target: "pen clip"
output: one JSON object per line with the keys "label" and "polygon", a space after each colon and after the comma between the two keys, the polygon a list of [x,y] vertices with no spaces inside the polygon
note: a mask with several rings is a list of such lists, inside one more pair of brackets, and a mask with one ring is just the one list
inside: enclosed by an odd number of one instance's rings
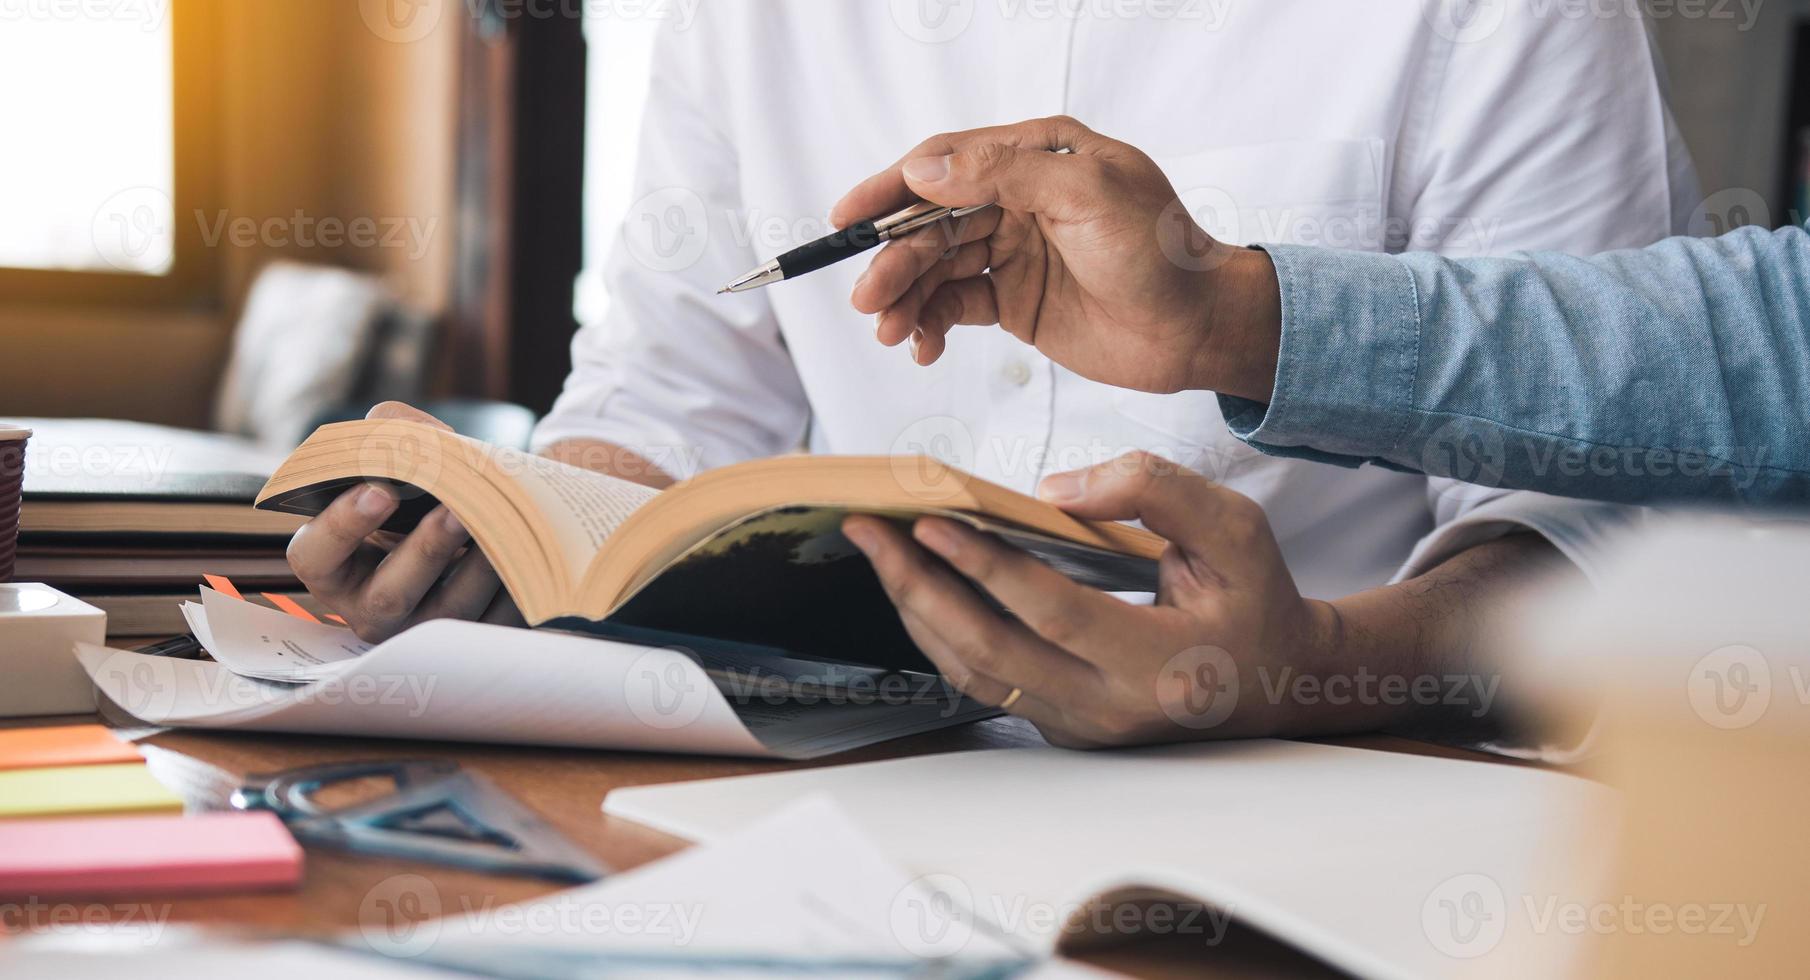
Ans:
{"label": "pen clip", "polygon": [[873,226],[882,239],[889,241],[914,232],[946,219],[958,219],[994,206],[990,204],[951,208],[926,202],[921,202],[874,221]]}
{"label": "pen clip", "polygon": [[[921,201],[896,212],[874,220],[872,224],[883,240],[890,240],[913,232],[941,220],[962,218],[994,206],[990,203],[953,208]],[[1062,147],[1051,151],[1064,156],[1073,152],[1069,147]]]}

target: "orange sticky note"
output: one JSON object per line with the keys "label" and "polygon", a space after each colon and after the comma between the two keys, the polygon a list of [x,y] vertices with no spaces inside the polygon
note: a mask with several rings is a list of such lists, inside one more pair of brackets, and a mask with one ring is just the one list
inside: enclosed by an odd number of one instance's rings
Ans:
{"label": "orange sticky note", "polygon": [[228,578],[219,575],[205,574],[203,578],[207,585],[222,594],[234,599],[243,599],[242,595],[231,582]]}
{"label": "orange sticky note", "polygon": [[292,599],[284,595],[266,592],[261,594],[263,598],[270,602],[280,611],[309,622],[318,623],[318,619],[311,613]]}
{"label": "orange sticky note", "polygon": [[26,728],[0,730],[0,770],[60,766],[139,762],[142,756],[135,746],[119,738],[104,725],[88,724],[84,725]]}

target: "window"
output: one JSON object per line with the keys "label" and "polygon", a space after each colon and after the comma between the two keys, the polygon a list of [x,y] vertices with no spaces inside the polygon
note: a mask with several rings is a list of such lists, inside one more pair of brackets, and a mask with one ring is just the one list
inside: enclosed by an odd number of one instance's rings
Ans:
{"label": "window", "polygon": [[0,155],[0,291],[10,299],[71,305],[191,303],[209,298],[205,288],[215,280],[195,222],[181,217],[198,213],[214,190],[209,179],[217,88],[214,73],[220,0],[163,0],[159,2],[72,3],[47,0],[0,0],[0,136],[8,150]]}
{"label": "window", "polygon": [[618,238],[620,226],[630,207],[641,120],[648,93],[655,42],[660,26],[660,18],[613,16],[608,5],[587,5],[585,27],[588,49],[587,72],[584,231],[584,268],[576,293],[576,317],[581,324],[599,320],[608,306],[600,269]]}
{"label": "window", "polygon": [[173,56],[169,22],[146,6],[134,17],[118,4],[113,16],[82,16],[79,4],[62,8],[26,5],[0,31],[0,91],[11,93],[0,105],[0,126],[16,149],[0,159],[0,267],[100,271],[156,275],[167,273],[173,262],[174,183]]}

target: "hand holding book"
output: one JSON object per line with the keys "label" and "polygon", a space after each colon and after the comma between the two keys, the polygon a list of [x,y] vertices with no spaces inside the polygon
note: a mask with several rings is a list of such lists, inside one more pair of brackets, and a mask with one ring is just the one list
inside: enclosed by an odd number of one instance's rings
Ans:
{"label": "hand holding book", "polygon": [[[1478,700],[1424,702],[1357,691],[1361,678],[1401,684],[1445,677],[1434,668],[1464,665],[1503,625],[1466,603],[1476,589],[1542,572],[1552,558],[1536,536],[1511,536],[1475,547],[1416,578],[1420,604],[1380,588],[1328,603],[1301,596],[1260,507],[1248,498],[1155,457],[1138,454],[1046,481],[1041,502],[920,457],[790,456],[727,466],[662,491],[471,440],[419,421],[389,417],[323,427],[288,459],[260,495],[260,507],[298,514],[336,512],[368,522],[321,533],[351,556],[331,580],[360,586],[399,622],[515,612],[527,623],[715,655],[790,659],[942,674],[971,699],[1028,717],[1054,742],[1092,746],[1255,735],[1325,735],[1407,725],[1494,725],[1495,680],[1477,675]],[[362,536],[378,528],[407,535],[387,556],[362,549]],[[397,565],[418,577],[406,604],[386,593]],[[1154,606],[1137,606],[1108,594],[1117,591],[1158,592]],[[1115,522],[1138,518],[1162,536]],[[385,505],[357,513],[366,493]]]}
{"label": "hand holding book", "polygon": [[998,705],[1033,722],[1055,744],[1088,748],[1209,738],[1362,730],[1374,722],[1363,710],[1315,710],[1284,702],[1266,704],[1251,695],[1250,679],[1273,666],[1316,672],[1329,666],[1338,647],[1341,620],[1330,603],[1303,598],[1294,584],[1263,511],[1253,500],[1157,457],[1136,452],[1099,466],[1046,479],[1041,491],[1076,515],[1099,519],[1138,519],[1173,542],[1161,562],[1161,590],[1154,606],[1138,606],[1076,583],[952,521],[921,519],[907,532],[885,522],[851,516],[844,531],[870,558],[915,642],[956,689],[980,703]]}
{"label": "hand holding book", "polygon": [[[459,519],[443,506],[429,513],[406,535],[381,531],[403,501],[389,484],[359,483],[344,492],[297,532],[287,552],[292,570],[314,596],[348,621],[366,642],[382,642],[412,624],[434,618],[480,619],[492,622],[520,622],[510,598],[483,552],[470,546],[470,536]],[[451,431],[436,418],[406,405],[392,402],[373,407],[368,419],[410,421]]]}
{"label": "hand holding book", "polygon": [[1093,468],[1048,478],[1039,492],[1078,518],[1139,521],[1168,540],[1154,605],[1135,605],[1078,584],[955,522],[927,517],[909,529],[859,516],[848,519],[844,531],[870,558],[917,646],[962,694],[1030,719],[1052,743],[1087,748],[1254,736],[1303,737],[1398,729],[1476,743],[1502,738],[1524,739],[1540,694],[1506,663],[1507,645],[1518,636],[1519,605],[1475,603],[1475,596],[1505,582],[1547,581],[1560,588],[1577,583],[1576,572],[1537,535],[1511,533],[1437,562],[1410,582],[1408,600],[1387,586],[1328,602],[1301,595],[1262,508],[1252,499],[1151,454],[1133,453]]}
{"label": "hand holding book", "polygon": [[[1076,519],[1052,506],[921,457],[785,456],[724,467],[660,492],[618,478],[466,439],[426,420],[393,415],[322,427],[283,464],[259,497],[260,508],[320,517],[301,533],[293,550],[302,579],[371,640],[421,619],[478,616],[506,592],[527,623],[603,634],[730,642],[813,659],[903,670],[929,670],[864,558],[841,536],[842,517],[857,512],[901,522],[927,515],[947,517],[1009,542],[1093,588],[1151,591],[1162,540],[1132,527]],[[406,534],[386,555],[365,541],[379,529]]]}

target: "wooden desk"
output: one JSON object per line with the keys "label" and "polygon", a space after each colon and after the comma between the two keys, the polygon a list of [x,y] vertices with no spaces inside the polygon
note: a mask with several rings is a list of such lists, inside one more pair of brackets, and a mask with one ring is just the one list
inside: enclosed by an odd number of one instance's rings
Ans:
{"label": "wooden desk", "polygon": [[[220,803],[245,774],[312,764],[374,758],[447,758],[487,775],[614,869],[625,870],[683,849],[684,841],[602,813],[601,800],[612,788],[941,752],[1044,744],[1034,728],[1018,719],[1002,718],[901,740],[818,762],[794,763],[450,743],[185,731],[166,731],[141,741],[156,774],[195,802]],[[443,915],[529,899],[557,890],[558,886],[530,879],[495,877],[418,863],[355,856],[310,849],[304,887],[295,893],[180,899],[170,902],[170,921],[299,933],[318,933],[357,928],[372,890],[394,875],[421,875],[433,884]],[[1331,970],[1251,930],[1234,930],[1216,945],[1199,935],[1132,942],[1076,955],[1080,961],[1138,976],[1327,976]],[[1469,753],[1384,737],[1334,740],[1357,747],[1482,759]],[[70,724],[94,719],[63,717],[0,724]]]}

